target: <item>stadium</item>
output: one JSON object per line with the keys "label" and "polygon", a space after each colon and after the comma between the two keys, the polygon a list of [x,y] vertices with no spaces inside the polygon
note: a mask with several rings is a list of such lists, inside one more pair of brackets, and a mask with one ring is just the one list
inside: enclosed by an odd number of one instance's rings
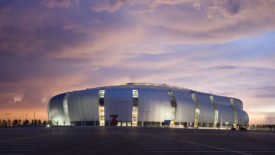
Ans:
{"label": "stadium", "polygon": [[247,127],[249,120],[248,115],[243,109],[243,104],[241,100],[234,98],[199,92],[183,88],[176,87],[163,84],[131,83],[113,86],[108,86],[64,93],[55,96],[50,99],[48,106],[48,116],[53,125],[79,125],[102,126],[123,126],[140,127],[144,126],[155,127],[171,127],[194,128],[208,128],[212,129],[221,128],[234,128]]}

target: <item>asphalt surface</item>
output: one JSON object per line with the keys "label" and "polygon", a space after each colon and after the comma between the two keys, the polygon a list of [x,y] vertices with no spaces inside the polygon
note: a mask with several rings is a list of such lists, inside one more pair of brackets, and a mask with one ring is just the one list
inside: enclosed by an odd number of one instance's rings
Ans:
{"label": "asphalt surface", "polygon": [[62,155],[75,154],[79,155],[84,154],[91,154],[95,155],[99,154],[116,155],[147,155],[194,154],[271,154],[275,154],[275,132],[263,131],[235,131],[213,130],[180,129],[164,128],[135,128],[117,127],[113,128],[109,127],[91,127],[87,128],[73,127],[58,127],[53,128],[0,128],[0,155],[49,154],[54,155]]}

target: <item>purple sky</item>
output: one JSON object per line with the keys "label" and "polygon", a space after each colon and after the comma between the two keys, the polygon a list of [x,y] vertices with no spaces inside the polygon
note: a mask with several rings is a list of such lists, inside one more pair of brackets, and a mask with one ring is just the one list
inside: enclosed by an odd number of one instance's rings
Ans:
{"label": "purple sky", "polygon": [[200,91],[240,98],[244,103],[244,108],[249,114],[251,123],[262,123],[269,122],[266,117],[272,117],[275,124],[275,4],[275,0],[119,0],[47,0],[43,1],[23,0],[0,0],[0,9],[0,119],[11,117],[30,117],[35,110],[37,116],[45,120],[47,115],[47,104],[50,97],[59,93],[80,89],[131,82],[163,83],[192,89]]}

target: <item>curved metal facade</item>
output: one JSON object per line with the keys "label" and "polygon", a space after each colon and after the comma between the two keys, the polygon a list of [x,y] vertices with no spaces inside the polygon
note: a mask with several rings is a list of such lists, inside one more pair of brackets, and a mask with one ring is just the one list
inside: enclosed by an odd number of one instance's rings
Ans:
{"label": "curved metal facade", "polygon": [[227,126],[247,126],[249,120],[248,115],[243,109],[243,105],[240,99],[233,98],[198,92],[191,90],[164,85],[148,84],[131,83],[124,85],[103,87],[70,92],[55,96],[49,101],[48,110],[49,119],[56,125],[71,125],[87,123],[93,125],[109,126],[112,119],[110,115],[116,115],[119,125],[136,126],[156,125],[159,126],[166,125],[188,127],[211,127],[213,128]]}

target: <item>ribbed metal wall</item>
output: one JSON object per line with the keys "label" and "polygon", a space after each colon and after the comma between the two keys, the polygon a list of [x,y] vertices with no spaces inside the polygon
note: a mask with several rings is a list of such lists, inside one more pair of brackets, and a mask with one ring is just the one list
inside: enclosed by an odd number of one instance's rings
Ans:
{"label": "ribbed metal wall", "polygon": [[91,90],[86,90],[71,92],[68,98],[68,103],[69,117],[70,121],[94,121],[98,120],[99,115],[98,114],[98,99],[99,101],[98,93],[98,89],[89,89]]}
{"label": "ribbed metal wall", "polygon": [[208,95],[200,93],[196,93],[196,97],[200,107],[200,111],[199,122],[202,123],[214,123],[214,118],[215,114],[214,112],[214,108],[212,104],[210,99],[210,95],[206,94]]}
{"label": "ribbed metal wall", "polygon": [[96,89],[89,89],[91,90],[86,90],[82,96],[82,100],[81,104],[83,111],[83,120],[86,121],[97,121],[99,116],[98,111],[98,99],[99,101],[98,94],[98,90]]}
{"label": "ribbed metal wall", "polygon": [[63,125],[64,123],[65,120],[66,122],[66,117],[64,113],[63,104],[63,100],[65,95],[65,94],[66,93],[55,96],[49,101],[48,110],[49,119],[52,121],[53,121],[54,124],[58,124]]}
{"label": "ribbed metal wall", "polygon": [[243,105],[242,101],[238,99],[234,99],[234,103],[235,107],[239,109],[243,109]]}
{"label": "ribbed metal wall", "polygon": [[138,121],[143,121],[158,122],[162,122],[165,120],[170,120],[171,118],[171,105],[169,96],[167,90],[157,89],[138,89],[139,93],[139,98],[138,96],[139,101],[138,110]]}
{"label": "ribbed metal wall", "polygon": [[[65,94],[61,94],[54,97],[50,100],[48,107],[49,119],[53,121],[59,121],[60,126],[64,121],[68,120],[72,122],[77,121],[98,121],[99,117],[99,91],[100,89],[105,91],[104,100],[104,105],[105,121],[109,121],[111,113],[112,114],[118,115],[117,120],[123,122],[132,122],[132,116],[133,100],[132,91],[133,89],[138,90],[138,122],[163,122],[166,120],[171,120],[173,111],[171,105],[171,99],[167,92],[172,91],[176,102],[176,115],[175,122],[195,123],[195,118],[196,104],[199,104],[199,123],[214,123],[215,114],[214,107],[216,106],[218,113],[218,124],[223,123],[234,124],[234,111],[236,111],[238,124],[243,125],[247,125],[249,120],[247,113],[243,109],[243,103],[238,99],[212,95],[214,103],[211,103],[210,94],[203,93],[187,90],[153,86],[139,86],[125,85],[123,86],[117,86],[97,88],[71,92],[67,94],[67,98],[64,98]],[[66,111],[66,103],[67,101],[68,115],[63,112]],[[192,96],[193,93],[193,100]]]}
{"label": "ribbed metal wall", "polygon": [[215,102],[217,106],[219,112],[218,123],[223,123],[228,122],[226,123],[233,124],[234,122],[234,112],[232,108],[230,106],[230,102],[229,98],[218,96],[214,96]]}
{"label": "ribbed metal wall", "polygon": [[196,107],[194,102],[191,97],[191,95],[189,91],[178,91],[174,90],[174,95],[177,103],[176,116],[176,122],[194,122],[195,118],[195,111]]}

